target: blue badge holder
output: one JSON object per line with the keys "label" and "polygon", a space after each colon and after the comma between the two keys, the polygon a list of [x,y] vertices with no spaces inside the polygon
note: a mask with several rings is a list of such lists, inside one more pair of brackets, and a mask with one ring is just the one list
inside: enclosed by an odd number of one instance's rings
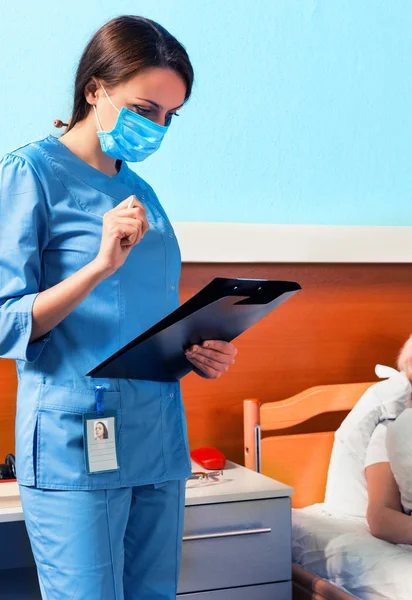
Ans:
{"label": "blue badge holder", "polygon": [[[83,419],[84,456],[87,475],[88,474],[95,474],[119,471],[120,467],[119,460],[119,455],[117,450],[118,446],[117,415],[117,410],[105,410],[104,405],[104,386],[96,385],[95,388],[95,394],[96,412],[85,413],[82,415]],[[113,468],[107,468],[100,470],[91,470],[89,458],[88,429],[88,421],[102,420],[113,418],[114,454],[116,460],[117,466]]]}

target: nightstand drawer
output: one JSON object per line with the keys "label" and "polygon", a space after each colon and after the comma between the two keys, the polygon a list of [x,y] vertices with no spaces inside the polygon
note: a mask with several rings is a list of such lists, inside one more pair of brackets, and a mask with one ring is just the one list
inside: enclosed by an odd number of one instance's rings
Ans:
{"label": "nightstand drawer", "polygon": [[286,581],[291,580],[291,505],[289,497],[273,499],[191,506],[186,508],[181,572],[178,593],[184,593]]}
{"label": "nightstand drawer", "polygon": [[292,589],[291,582],[283,582],[275,584],[265,584],[263,585],[239,588],[234,588],[226,590],[220,590],[208,592],[200,592],[192,594],[188,594],[184,596],[184,600],[291,600],[292,596]]}

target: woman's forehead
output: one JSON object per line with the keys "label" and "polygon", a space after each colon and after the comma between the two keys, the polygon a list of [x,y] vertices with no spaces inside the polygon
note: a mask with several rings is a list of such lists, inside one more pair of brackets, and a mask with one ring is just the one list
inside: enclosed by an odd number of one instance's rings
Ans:
{"label": "woman's forehead", "polygon": [[124,83],[124,90],[130,98],[151,100],[167,111],[168,110],[175,109],[183,104],[185,100],[186,87],[181,77],[175,71],[168,69],[155,68],[153,69],[148,69],[136,75]]}

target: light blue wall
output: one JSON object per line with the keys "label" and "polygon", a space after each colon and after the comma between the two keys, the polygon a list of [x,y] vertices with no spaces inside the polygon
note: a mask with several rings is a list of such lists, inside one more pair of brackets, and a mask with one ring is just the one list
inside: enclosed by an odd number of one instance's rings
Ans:
{"label": "light blue wall", "polygon": [[53,131],[53,118],[68,119],[74,70],[82,49],[94,30],[114,15],[130,13],[141,14],[161,22],[186,46],[195,68],[197,80],[192,99],[172,127],[160,151],[137,169],[154,187],[173,220],[283,223],[412,225],[411,197],[412,193],[411,143],[412,131],[412,3],[408,0],[155,0],[66,0],[0,0],[0,54],[1,58],[0,153]]}

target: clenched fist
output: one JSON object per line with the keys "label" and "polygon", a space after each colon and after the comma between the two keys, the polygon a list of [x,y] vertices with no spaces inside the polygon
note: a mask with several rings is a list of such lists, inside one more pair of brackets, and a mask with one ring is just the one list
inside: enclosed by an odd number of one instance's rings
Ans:
{"label": "clenched fist", "polygon": [[[103,226],[100,250],[96,258],[96,261],[104,272],[109,276],[115,272],[123,265],[133,247],[139,243],[149,229],[149,225],[146,216],[146,211],[143,205],[135,196],[131,196],[122,202],[113,209],[104,214],[103,219]],[[128,208],[130,201],[133,200],[133,206]]]}

